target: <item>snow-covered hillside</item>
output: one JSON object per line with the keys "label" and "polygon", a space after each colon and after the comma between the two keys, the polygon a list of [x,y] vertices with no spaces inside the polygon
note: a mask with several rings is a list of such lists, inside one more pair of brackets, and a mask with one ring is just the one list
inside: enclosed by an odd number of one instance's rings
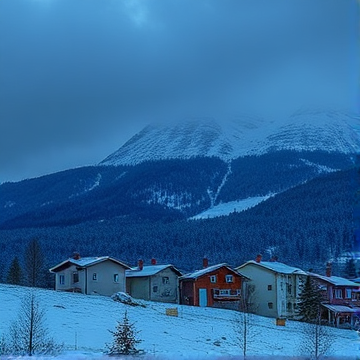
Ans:
{"label": "snow-covered hillside", "polygon": [[197,119],[187,119],[181,122],[164,125],[150,125],[134,136],[118,150],[106,158],[101,164],[106,165],[128,165],[140,163],[149,160],[159,160],[171,158],[190,158],[196,156],[215,156],[227,161],[245,155],[263,154],[272,150],[323,150],[331,152],[350,153],[355,153],[360,151],[359,129],[360,117],[338,112],[298,112],[286,119],[280,119],[271,121],[243,116],[229,120],[205,118]]}
{"label": "snow-covered hillside", "polygon": [[[92,296],[38,289],[34,290],[27,288],[0,284],[0,337],[5,336],[12,321],[17,317],[22,298],[34,291],[37,299],[46,310],[46,324],[51,334],[57,342],[65,343],[65,352],[58,358],[67,359],[100,359],[106,343],[111,343],[112,338],[109,330],[114,330],[117,321],[122,319],[127,309],[129,318],[140,332],[138,336],[142,341],[138,346],[147,353],[146,358],[169,359],[223,359],[241,354],[238,337],[239,333],[239,326],[235,321],[239,313],[229,310],[183,306],[178,306],[179,317],[166,316],[165,309],[176,305],[146,302],[146,308],[129,306],[113,301],[110,297]],[[286,327],[276,326],[275,319],[253,316],[252,321],[252,336],[249,340],[249,355],[278,357],[285,356],[298,356],[301,352],[300,346],[304,324],[287,320]],[[345,356],[354,360],[360,351],[360,337],[356,331],[329,328],[333,336],[333,351],[328,355]]]}

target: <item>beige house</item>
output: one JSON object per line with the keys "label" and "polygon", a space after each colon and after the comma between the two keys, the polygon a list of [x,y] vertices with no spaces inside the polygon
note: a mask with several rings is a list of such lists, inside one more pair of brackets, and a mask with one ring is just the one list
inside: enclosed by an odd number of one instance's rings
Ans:
{"label": "beige house", "polygon": [[300,285],[307,274],[303,270],[275,261],[262,261],[259,255],[255,261],[251,260],[235,269],[250,279],[248,286],[252,287],[253,291],[251,298],[251,307],[254,313],[259,315],[277,318],[296,318],[297,304],[297,299],[300,293]]}
{"label": "beige house", "polygon": [[96,294],[110,296],[117,292],[125,292],[126,284],[125,271],[131,267],[115,259],[108,256],[98,257],[86,257],[82,258],[77,254],[72,258],[68,259],[50,269],[50,272],[55,273],[55,290],[79,292],[85,294]]}
{"label": "beige house", "polygon": [[179,277],[183,274],[171,264],[165,265],[156,265],[156,261],[152,259],[152,265],[144,266],[141,260],[139,262],[139,266],[126,271],[126,291],[134,298],[151,301],[155,301],[171,303],[179,303]]}

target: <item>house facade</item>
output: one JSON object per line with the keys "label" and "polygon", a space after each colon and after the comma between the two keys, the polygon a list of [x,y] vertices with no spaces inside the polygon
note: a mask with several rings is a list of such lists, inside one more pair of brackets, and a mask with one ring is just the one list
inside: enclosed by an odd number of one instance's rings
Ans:
{"label": "house facade", "polygon": [[275,261],[263,261],[259,254],[255,261],[251,260],[236,268],[236,270],[249,278],[249,285],[253,290],[251,298],[251,308],[254,313],[263,316],[278,318],[296,318],[297,314],[297,300],[301,291],[300,286],[307,274],[303,270]]}
{"label": "house facade", "polygon": [[139,261],[138,267],[126,270],[126,290],[132,297],[145,300],[172,303],[178,303],[179,299],[179,277],[183,274],[171,264],[165,265],[157,265],[153,258],[150,266],[144,266],[142,260]]}
{"label": "house facade", "polygon": [[215,265],[211,266],[207,266],[207,261],[204,261],[204,268],[189,274],[184,275],[180,279],[180,304],[207,307],[214,307],[235,309],[239,309],[241,307],[243,283],[247,279],[225,263]]}
{"label": "house facade", "polygon": [[322,314],[323,319],[337,327],[343,327],[358,328],[360,325],[360,284],[348,279],[331,275],[331,264],[328,262],[325,276],[313,273],[309,273],[309,275],[319,286],[322,291],[324,300],[321,305],[323,309]]}
{"label": "house facade", "polygon": [[126,288],[125,277],[125,271],[131,267],[115,259],[108,256],[98,257],[86,257],[82,258],[77,254],[72,258],[70,258],[51,268],[50,271],[55,274],[55,290],[78,292],[85,294],[96,294],[110,296],[117,292],[125,292]]}

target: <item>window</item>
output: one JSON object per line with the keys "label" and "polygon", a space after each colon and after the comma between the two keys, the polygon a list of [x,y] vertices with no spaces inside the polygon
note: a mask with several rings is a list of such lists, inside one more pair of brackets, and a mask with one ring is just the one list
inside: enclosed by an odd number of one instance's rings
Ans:
{"label": "window", "polygon": [[272,289],[272,285],[268,285],[268,287],[267,287],[270,292]]}
{"label": "window", "polygon": [[212,275],[211,277],[210,275],[210,282],[212,283],[216,283],[217,281],[217,276],[216,275]]}
{"label": "window", "polygon": [[169,284],[169,277],[162,277],[162,283],[165,284]]}
{"label": "window", "polygon": [[65,283],[65,275],[59,275],[59,283],[60,285],[64,285]]}
{"label": "window", "polygon": [[268,302],[268,307],[269,309],[273,309],[273,303],[272,302]]}
{"label": "window", "polygon": [[118,274],[114,274],[113,277],[113,281],[117,283],[119,282],[119,275]]}
{"label": "window", "polygon": [[79,276],[78,272],[73,272],[73,283],[75,283],[79,282]]}
{"label": "window", "polygon": [[289,302],[287,304],[287,311],[291,312],[292,310],[292,304],[293,303]]}
{"label": "window", "polygon": [[288,294],[291,295],[292,293],[292,284],[287,284],[287,286]]}
{"label": "window", "polygon": [[239,289],[213,289],[213,294],[214,298],[223,297],[239,297],[241,293],[241,290]]}
{"label": "window", "polygon": [[352,293],[351,289],[346,289],[346,298],[349,299],[352,297]]}
{"label": "window", "polygon": [[338,299],[342,299],[342,289],[335,289],[335,298]]}
{"label": "window", "polygon": [[97,273],[93,273],[92,279],[96,281],[97,279]]}
{"label": "window", "polygon": [[154,293],[158,291],[158,286],[153,286],[153,291]]}
{"label": "window", "polygon": [[219,289],[219,294],[224,296],[229,295],[230,295],[230,290],[228,289],[221,289],[220,291]]}
{"label": "window", "polygon": [[233,275],[226,275],[225,279],[226,281],[226,283],[232,283],[233,281]]}

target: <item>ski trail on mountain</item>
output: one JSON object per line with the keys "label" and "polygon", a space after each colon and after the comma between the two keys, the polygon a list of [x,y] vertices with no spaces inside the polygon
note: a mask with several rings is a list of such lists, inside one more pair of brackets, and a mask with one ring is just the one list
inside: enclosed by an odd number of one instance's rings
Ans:
{"label": "ski trail on mountain", "polygon": [[229,175],[232,173],[231,164],[231,162],[228,162],[228,166],[227,171],[224,176],[215,194],[213,196],[213,192],[212,190],[208,188],[207,191],[208,194],[210,199],[210,208],[213,208],[219,195],[221,190],[225,184]]}

